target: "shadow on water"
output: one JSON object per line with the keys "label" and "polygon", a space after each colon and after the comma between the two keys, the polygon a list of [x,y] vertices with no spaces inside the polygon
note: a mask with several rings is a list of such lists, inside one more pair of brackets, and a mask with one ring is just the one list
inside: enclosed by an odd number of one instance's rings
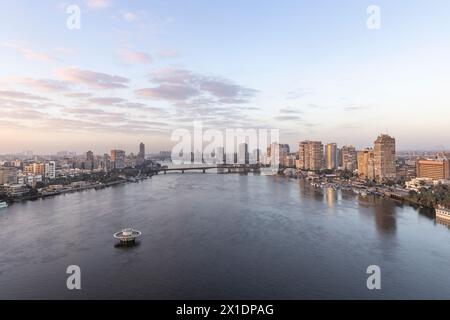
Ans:
{"label": "shadow on water", "polygon": [[426,217],[431,220],[434,220],[436,217],[435,211],[434,209],[422,207],[414,206],[414,207],[418,213],[422,216]]}
{"label": "shadow on water", "polygon": [[122,249],[129,249],[131,248],[140,246],[141,242],[136,240],[137,241],[131,242],[119,242],[114,245],[115,248]]}
{"label": "shadow on water", "polygon": [[402,208],[403,204],[395,201],[378,196],[374,195],[369,195],[365,196],[357,195],[358,206],[366,208],[371,209],[374,215],[375,225],[377,230],[380,234],[395,235],[397,227],[396,216],[396,208]]}
{"label": "shadow on water", "polygon": [[375,206],[373,207],[375,215],[375,220],[377,231],[384,234],[392,234],[392,235],[396,233],[397,226],[396,221],[396,208],[403,206],[389,199],[378,197],[373,198],[375,202]]}

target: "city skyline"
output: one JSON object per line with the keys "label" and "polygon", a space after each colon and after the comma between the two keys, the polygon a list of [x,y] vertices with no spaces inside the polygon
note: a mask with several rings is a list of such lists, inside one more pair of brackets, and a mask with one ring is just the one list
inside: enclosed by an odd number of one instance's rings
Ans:
{"label": "city skyline", "polygon": [[269,3],[232,1],[212,4],[205,1],[186,3],[180,1],[133,3],[123,3],[113,0],[74,1],[81,11],[81,29],[67,29],[67,4],[56,1],[33,3],[18,0],[0,12],[4,28],[0,29],[0,59],[7,62],[0,72],[0,128],[2,136],[0,154],[33,150],[37,153],[54,153],[60,150],[106,152],[112,149],[134,150],[136,141],[143,141],[152,152],[171,149],[170,134],[176,128],[191,126],[193,120],[200,120],[208,127],[222,129],[226,127],[279,128],[282,142],[295,146],[303,139],[319,140],[325,143],[350,144],[361,150],[372,143],[372,137],[384,132],[396,137],[398,150],[450,150],[449,130],[445,121],[450,115],[447,105],[450,98],[447,86],[450,80],[450,45],[441,41],[450,35],[447,16],[450,6],[447,1],[435,1],[432,12],[426,3],[377,1],[381,11],[381,30],[369,30],[366,24],[368,3],[357,1],[339,3],[300,1],[286,1],[275,10]]}

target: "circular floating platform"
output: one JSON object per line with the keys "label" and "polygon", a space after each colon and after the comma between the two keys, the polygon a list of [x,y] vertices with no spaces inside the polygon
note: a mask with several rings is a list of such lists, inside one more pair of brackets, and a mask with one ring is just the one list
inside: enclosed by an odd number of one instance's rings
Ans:
{"label": "circular floating platform", "polygon": [[135,230],[131,228],[127,228],[120,231],[118,232],[113,235],[114,237],[115,238],[119,240],[123,243],[125,243],[134,242],[137,237],[141,236],[141,232],[137,230]]}

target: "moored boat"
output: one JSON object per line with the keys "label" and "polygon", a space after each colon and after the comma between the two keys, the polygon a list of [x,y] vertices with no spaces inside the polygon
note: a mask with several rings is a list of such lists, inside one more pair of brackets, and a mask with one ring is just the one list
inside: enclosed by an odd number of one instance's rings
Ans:
{"label": "moored boat", "polygon": [[5,208],[9,207],[7,206],[9,205],[5,202],[0,202],[0,209]]}

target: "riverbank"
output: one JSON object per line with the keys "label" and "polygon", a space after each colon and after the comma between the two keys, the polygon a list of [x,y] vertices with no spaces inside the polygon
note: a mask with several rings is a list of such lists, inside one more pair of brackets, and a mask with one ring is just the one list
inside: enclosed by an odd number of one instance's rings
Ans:
{"label": "riverbank", "polygon": [[283,173],[279,173],[280,176],[297,179],[303,179],[307,181],[314,187],[323,189],[330,188],[338,190],[350,191],[357,195],[360,195],[364,197],[368,195],[373,195],[387,198],[407,204],[416,207],[426,208],[435,210],[436,207],[421,203],[412,199],[409,195],[409,190],[401,188],[390,187],[381,185],[369,185],[363,181],[351,180],[343,180],[334,178],[330,178],[326,176],[316,176],[292,175],[287,175]]}
{"label": "riverbank", "polygon": [[8,201],[4,201],[10,205],[21,202],[27,201],[31,201],[60,195],[94,189],[99,190],[114,186],[119,185],[130,183],[135,183],[151,178],[153,174],[145,176],[137,177],[131,177],[119,180],[104,183],[100,182],[84,182],[84,184],[78,184],[78,186],[68,185],[54,186],[50,185],[49,187],[43,188],[35,194],[22,196],[18,197],[14,197]]}

